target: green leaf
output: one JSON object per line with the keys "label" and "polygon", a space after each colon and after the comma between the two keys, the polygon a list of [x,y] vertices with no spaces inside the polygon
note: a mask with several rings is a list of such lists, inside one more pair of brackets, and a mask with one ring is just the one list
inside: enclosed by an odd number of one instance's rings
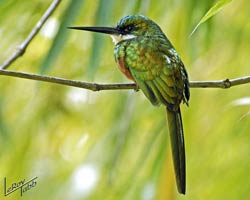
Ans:
{"label": "green leaf", "polygon": [[195,31],[196,31],[199,26],[210,18],[218,12],[229,3],[233,0],[221,0],[219,1],[206,12],[208,13],[206,13],[195,27],[191,33],[190,36],[192,36]]}
{"label": "green leaf", "polygon": [[61,50],[65,44],[65,42],[67,39],[69,31],[67,31],[66,27],[70,25],[78,15],[82,6],[84,2],[85,1],[79,0],[71,0],[73,1],[69,2],[68,6],[62,17],[61,23],[58,31],[52,44],[50,49],[41,65],[40,70],[41,73],[44,74],[49,71],[53,64],[56,60],[60,54]]}
{"label": "green leaf", "polygon": [[[101,62],[101,56],[105,47],[105,43],[103,35],[97,34],[93,34],[92,50],[91,51],[90,58],[86,74],[86,78],[88,78],[88,80],[93,80],[94,77],[97,70],[98,70],[100,62]],[[111,14],[113,9],[114,3],[115,2],[111,0],[108,0],[104,1],[100,1],[98,7],[96,11],[95,18],[95,26],[105,26],[105,24],[107,24],[109,20],[112,15],[109,15],[110,12]]]}

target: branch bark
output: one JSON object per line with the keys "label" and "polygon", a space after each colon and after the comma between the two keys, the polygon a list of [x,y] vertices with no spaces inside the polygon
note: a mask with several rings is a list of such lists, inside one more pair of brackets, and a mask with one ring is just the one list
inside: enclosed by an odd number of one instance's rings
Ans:
{"label": "branch bark", "polygon": [[[48,82],[63,85],[71,86],[90,90],[94,91],[109,90],[125,90],[132,89],[137,90],[137,86],[133,83],[127,84],[108,84],[90,83],[81,81],[65,79],[56,77],[47,76],[35,74],[6,70],[0,70],[0,75],[5,76],[10,76],[19,78],[35,80],[44,82]],[[235,86],[239,85],[248,84],[250,83],[250,76],[245,76],[247,77],[243,77],[234,79],[230,79],[211,81],[190,81],[190,88],[219,88],[226,89]]]}
{"label": "branch bark", "polygon": [[0,69],[6,69],[18,58],[22,56],[25,52],[28,46],[40,30],[49,17],[50,17],[57,7],[60,4],[61,0],[54,0],[41,18],[37,23],[26,39],[25,39],[13,54],[8,58],[7,59],[1,67],[0,65]]}

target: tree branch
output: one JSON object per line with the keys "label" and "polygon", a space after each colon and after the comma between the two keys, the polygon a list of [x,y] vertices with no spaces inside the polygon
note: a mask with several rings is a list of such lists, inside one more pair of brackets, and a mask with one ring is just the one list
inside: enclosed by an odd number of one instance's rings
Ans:
{"label": "tree branch", "polygon": [[[5,70],[7,68],[18,58],[24,54],[28,46],[37,34],[47,20],[52,14],[58,6],[62,0],[54,0],[41,18],[37,23],[26,39],[25,39],[17,49],[4,63],[0,68],[0,75],[16,77],[21,78],[41,81],[76,87],[90,90],[94,91],[107,90],[113,90],[132,89],[137,90],[137,86],[133,83],[127,84],[103,84],[91,83],[80,81],[66,79],[55,77],[46,76],[35,74]],[[250,76],[243,77],[229,80],[229,79],[213,81],[190,81],[190,88],[221,88],[225,89],[234,86],[239,85],[246,84],[250,83]]]}
{"label": "tree branch", "polygon": [[57,7],[60,4],[61,0],[54,0],[41,18],[37,23],[26,39],[25,39],[13,54],[8,58],[7,59],[1,67],[0,65],[0,69],[7,69],[17,58],[22,56],[25,52],[28,46],[37,34],[44,24],[54,11]]}
{"label": "tree branch", "polygon": [[246,77],[242,77],[234,79],[217,80],[215,81],[191,81],[190,83],[190,87],[193,88],[219,88],[226,89],[235,86],[245,84],[249,84],[250,82],[250,76],[244,76]]}
{"label": "tree branch", "polygon": [[[0,75],[7,76],[17,77],[19,78],[35,80],[40,81],[47,82],[64,85],[76,87],[90,90],[94,91],[109,90],[125,90],[132,89],[137,90],[137,86],[133,83],[127,84],[104,84],[90,83],[81,81],[65,79],[56,77],[46,76],[41,75],[22,72],[19,72],[7,70],[0,70]],[[245,76],[247,77],[243,77],[229,80],[229,79],[213,81],[190,81],[190,88],[219,88],[226,89],[235,86],[245,84],[249,84],[250,82],[250,76]]]}

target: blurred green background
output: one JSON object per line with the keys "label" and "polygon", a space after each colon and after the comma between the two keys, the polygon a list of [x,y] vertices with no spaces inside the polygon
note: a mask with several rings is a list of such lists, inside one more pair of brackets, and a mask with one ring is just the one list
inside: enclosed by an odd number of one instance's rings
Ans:
{"label": "blurred green background", "polygon": [[[187,195],[177,195],[165,117],[164,107],[153,107],[140,92],[128,91],[111,91],[93,92],[64,86],[8,77],[0,76],[0,199],[73,200],[83,199],[94,200],[104,199],[112,200],[127,199],[156,200],[187,199],[194,200],[249,199],[250,183],[250,96],[249,85],[244,85],[225,90],[219,89],[191,89],[190,107],[182,106],[182,111],[186,143],[187,171]],[[77,80],[93,81],[99,83],[125,83],[129,82],[117,69],[113,55],[113,44],[108,36],[91,33],[68,30],[66,26],[81,25],[91,26],[98,25],[114,26],[121,17],[130,14],[144,14],[159,24],[174,45],[186,66],[191,80],[211,80],[240,77],[250,75],[250,23],[249,2],[245,0],[232,1],[215,16],[201,25],[190,38],[191,31],[206,12],[217,1],[179,0],[135,0],[131,1],[101,0],[64,0],[60,5],[29,47],[23,57],[10,66],[10,70],[22,71],[43,74]],[[28,1],[16,0],[0,0],[0,64],[4,61],[26,37],[51,3],[49,0]],[[37,177],[37,185],[20,197],[19,191],[4,197],[3,181],[6,176],[8,184]]]}

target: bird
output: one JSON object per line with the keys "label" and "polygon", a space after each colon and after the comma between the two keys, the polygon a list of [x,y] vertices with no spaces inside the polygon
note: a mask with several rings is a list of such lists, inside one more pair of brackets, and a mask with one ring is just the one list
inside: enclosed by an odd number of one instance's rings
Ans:
{"label": "bird", "polygon": [[180,105],[183,101],[188,107],[188,103],[190,96],[188,74],[182,61],[175,49],[160,27],[152,20],[142,15],[128,15],[119,20],[115,27],[87,26],[72,26],[67,28],[72,29],[101,33],[110,35],[114,43],[114,57],[119,69],[127,78],[135,83],[138,89],[140,89],[153,105],[163,105],[166,109],[167,121],[170,138],[175,176],[178,191],[181,195],[186,193],[186,166],[185,147],[183,126]]}

